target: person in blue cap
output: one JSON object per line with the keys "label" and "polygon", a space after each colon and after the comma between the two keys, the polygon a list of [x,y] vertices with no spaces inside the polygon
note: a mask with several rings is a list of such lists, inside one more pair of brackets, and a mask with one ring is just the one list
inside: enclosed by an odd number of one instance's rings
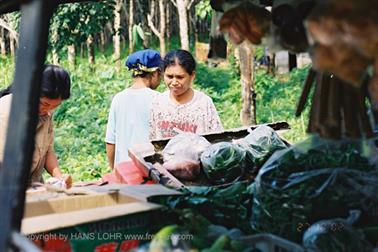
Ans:
{"label": "person in blue cap", "polygon": [[162,60],[159,52],[151,49],[145,49],[129,55],[126,61],[126,66],[132,73],[133,80],[131,86],[116,94],[112,101],[108,118],[106,133],[106,149],[109,165],[113,170],[115,165],[125,161],[129,161],[128,148],[136,144],[144,143],[149,141],[149,119],[152,100],[159,93],[155,90],[160,83],[160,67]]}

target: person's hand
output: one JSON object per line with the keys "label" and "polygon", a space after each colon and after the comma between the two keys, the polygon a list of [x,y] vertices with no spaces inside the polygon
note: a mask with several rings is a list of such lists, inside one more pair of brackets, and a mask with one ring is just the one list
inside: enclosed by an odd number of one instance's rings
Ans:
{"label": "person's hand", "polygon": [[62,174],[61,170],[57,167],[55,167],[52,172],[51,175],[55,178],[64,181],[66,185],[66,189],[68,189],[72,187],[73,180],[72,179],[71,175],[67,174]]}
{"label": "person's hand", "polygon": [[254,44],[260,44],[262,37],[268,33],[270,27],[271,15],[269,11],[262,7],[257,6],[250,3],[243,3],[236,7],[227,11],[222,17],[219,23],[221,31],[229,33],[230,38],[234,43],[238,44],[242,43],[245,39]]}
{"label": "person's hand", "polygon": [[72,175],[66,174],[64,174],[63,173],[62,178],[64,181],[68,190],[69,189],[72,187],[73,180],[71,176]]}

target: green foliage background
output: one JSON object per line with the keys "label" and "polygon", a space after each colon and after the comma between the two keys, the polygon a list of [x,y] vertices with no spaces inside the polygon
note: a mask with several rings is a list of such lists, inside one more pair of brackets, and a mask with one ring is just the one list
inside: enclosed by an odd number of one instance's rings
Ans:
{"label": "green foliage background", "polygon": [[[59,107],[55,113],[55,146],[61,167],[64,171],[73,175],[75,181],[81,180],[86,181],[99,179],[101,175],[110,171],[107,165],[104,140],[108,113],[112,96],[130,84],[131,77],[124,67],[118,69],[113,61],[110,52],[103,54],[97,53],[95,66],[90,66],[85,59],[79,59],[76,68],[70,68],[66,62],[62,61],[62,66],[69,70],[72,80],[72,96]],[[308,69],[300,69],[292,72],[288,75],[273,77],[267,74],[262,70],[258,70],[255,77],[255,81],[257,96],[257,123],[264,123],[276,121],[287,121],[291,126],[291,130],[283,133],[283,137],[293,143],[299,141],[305,137],[308,111],[300,118],[295,118],[294,114],[297,101]],[[197,70],[197,76],[194,87],[203,91],[212,97],[220,115],[224,128],[228,129],[242,126],[239,117],[241,106],[241,89],[236,65],[230,59],[230,66],[223,68],[210,68],[200,63]],[[13,78],[14,61],[8,58],[0,58],[0,88],[7,87]],[[164,83],[159,88],[160,92],[165,89]]]}

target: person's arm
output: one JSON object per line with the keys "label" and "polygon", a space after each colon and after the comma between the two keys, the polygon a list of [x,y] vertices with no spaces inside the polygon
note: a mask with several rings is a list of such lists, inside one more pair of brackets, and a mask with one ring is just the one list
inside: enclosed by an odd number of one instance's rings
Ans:
{"label": "person's arm", "polygon": [[109,112],[107,125],[106,128],[106,134],[105,138],[106,148],[106,152],[109,164],[109,166],[112,170],[114,169],[115,155],[116,132],[116,109],[117,99],[118,98],[114,97],[111,104]]}
{"label": "person's arm", "polygon": [[46,155],[45,166],[45,168],[50,175],[57,178],[62,179],[65,181],[67,188],[70,188],[72,185],[72,177],[68,174],[62,174],[62,173],[59,167],[57,158],[55,153],[53,149],[51,148],[50,148]]}
{"label": "person's arm", "polygon": [[115,151],[115,144],[107,143],[106,144],[106,151],[109,164],[110,167],[113,171],[114,167]]}
{"label": "person's arm", "polygon": [[6,138],[7,134],[8,123],[10,114],[10,107],[11,101],[10,97],[12,96],[2,97],[0,104],[0,169],[1,167],[1,163],[3,162],[5,147]]}
{"label": "person's arm", "polygon": [[2,165],[1,164],[3,161],[5,148],[7,127],[8,121],[4,116],[3,117],[0,111],[0,169]]}

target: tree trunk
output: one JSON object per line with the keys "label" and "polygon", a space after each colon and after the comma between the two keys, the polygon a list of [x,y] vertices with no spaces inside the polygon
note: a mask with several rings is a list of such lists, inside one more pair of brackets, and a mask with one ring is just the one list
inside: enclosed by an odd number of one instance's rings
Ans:
{"label": "tree trunk", "polygon": [[134,1],[132,0],[130,0],[129,5],[129,23],[128,27],[129,37],[129,54],[130,54],[134,51],[133,34],[132,32],[134,23]]}
{"label": "tree trunk", "polygon": [[[113,23],[109,22],[105,25],[104,30],[104,45],[106,46],[109,40],[109,37],[112,37],[114,33],[113,30]],[[121,37],[121,42],[122,40],[122,35]],[[122,27],[122,23],[121,21],[121,25]],[[122,15],[121,13],[121,18],[122,16]],[[120,12],[122,13],[122,11]]]}
{"label": "tree trunk", "polygon": [[105,32],[104,30],[100,32],[100,51],[103,53],[105,53],[106,37]]}
{"label": "tree trunk", "polygon": [[81,43],[80,46],[80,57],[82,60],[85,56],[85,47],[86,43],[84,44],[85,43]]}
{"label": "tree trunk", "polygon": [[241,121],[244,126],[256,124],[256,105],[255,107],[256,101],[255,102],[256,96],[254,92],[253,77],[253,60],[254,54],[253,50],[250,46],[245,43],[239,46],[240,67],[241,75],[242,99],[242,109],[240,115]]}
{"label": "tree trunk", "polygon": [[171,4],[168,3],[167,5],[166,12],[166,33],[168,48],[170,44],[171,32],[171,27],[170,23],[171,19],[170,13],[171,9]]}
{"label": "tree trunk", "polygon": [[58,35],[57,31],[54,31],[52,35],[52,42],[53,46],[52,53],[52,61],[54,65],[59,65],[60,60],[58,52],[55,47],[54,44],[55,46],[55,44],[58,40]]}
{"label": "tree trunk", "polygon": [[181,39],[181,48],[185,50],[189,51],[189,47],[188,28],[188,22],[187,9],[187,5],[185,0],[177,0],[176,3],[178,11],[179,19],[180,41]]}
{"label": "tree trunk", "polygon": [[68,59],[69,65],[74,66],[76,65],[76,52],[75,45],[68,45],[67,47],[68,55]]}
{"label": "tree trunk", "polygon": [[59,55],[60,54],[58,54],[56,49],[52,49],[52,61],[54,65],[59,65],[60,60]]}
{"label": "tree trunk", "polygon": [[[144,39],[142,39],[142,45],[144,49],[146,49],[150,47],[150,36],[149,36],[145,33]],[[141,22],[141,26],[143,31],[148,31],[149,29],[147,28],[149,28],[148,24],[144,18],[143,18]]]}
{"label": "tree trunk", "polygon": [[[148,31],[148,22],[147,18],[144,17],[147,15],[137,15],[135,20],[139,20],[138,26],[139,25],[142,29],[142,31]],[[141,39],[142,43],[142,48],[149,48],[149,36],[145,33],[144,39],[140,37],[139,34],[133,34],[133,37],[134,41]],[[143,14],[147,11],[144,4],[141,3],[141,0],[136,0],[134,4],[134,10],[141,10],[139,11],[135,11],[138,13],[143,13]],[[135,42],[134,43],[134,50],[139,50],[140,44]],[[138,38],[134,37],[137,36]]]}
{"label": "tree trunk", "polygon": [[147,16],[148,25],[152,32],[159,38],[160,48],[160,52],[163,57],[164,57],[166,53],[165,36],[165,22],[166,24],[165,17],[165,0],[159,0],[159,16],[160,14],[159,31],[155,26],[153,21],[153,17],[155,16],[155,0],[151,1],[151,6],[150,12]]}
{"label": "tree trunk", "polygon": [[[125,27],[125,29],[128,25],[129,19],[129,15],[128,10],[127,1],[124,1],[122,4],[121,18],[122,17],[125,19],[121,20],[121,27]],[[127,47],[128,39],[128,33],[127,35],[128,29],[123,37],[122,35],[121,37],[121,41],[122,45],[121,46],[121,51],[122,49]],[[111,25],[109,31],[113,34]]]}
{"label": "tree trunk", "polygon": [[[189,18],[190,22],[189,22],[191,25],[190,34],[194,34],[195,39],[195,43],[198,42],[199,42],[199,34],[197,26],[197,19],[194,8],[193,10],[188,10],[189,14]],[[192,13],[193,12],[195,13]]]}
{"label": "tree trunk", "polygon": [[114,51],[113,54],[113,58],[118,62],[121,56],[120,37],[121,17],[122,0],[116,0],[114,11],[114,26],[113,26],[115,33],[114,31],[113,40],[113,47]]}
{"label": "tree trunk", "polygon": [[[191,10],[187,8],[187,12],[188,24],[188,34],[191,34],[195,36],[196,38],[196,35],[194,29],[192,15]],[[188,38],[189,40],[189,45],[190,43],[190,38]],[[196,39],[195,40],[196,42]]]}
{"label": "tree trunk", "polygon": [[210,37],[209,48],[208,59],[216,59],[220,58],[225,59],[227,58],[227,43],[225,39],[223,34],[219,31],[219,21],[223,14],[223,13],[213,11],[212,13],[211,26]]}
{"label": "tree trunk", "polygon": [[91,66],[92,65],[95,63],[94,44],[94,40],[93,35],[89,35],[87,39],[87,46],[88,58],[88,62]]}
{"label": "tree trunk", "polygon": [[6,56],[6,47],[5,36],[5,32],[4,28],[1,28],[0,31],[0,51],[2,56]]}
{"label": "tree trunk", "polygon": [[10,54],[12,58],[15,57],[15,49],[16,51],[15,46],[15,38],[14,40],[13,36],[9,36],[9,40]]}
{"label": "tree trunk", "polygon": [[160,18],[160,34],[159,38],[160,48],[161,55],[164,57],[166,53],[165,33],[166,29],[166,22],[165,9],[166,7],[165,0],[159,0]]}

